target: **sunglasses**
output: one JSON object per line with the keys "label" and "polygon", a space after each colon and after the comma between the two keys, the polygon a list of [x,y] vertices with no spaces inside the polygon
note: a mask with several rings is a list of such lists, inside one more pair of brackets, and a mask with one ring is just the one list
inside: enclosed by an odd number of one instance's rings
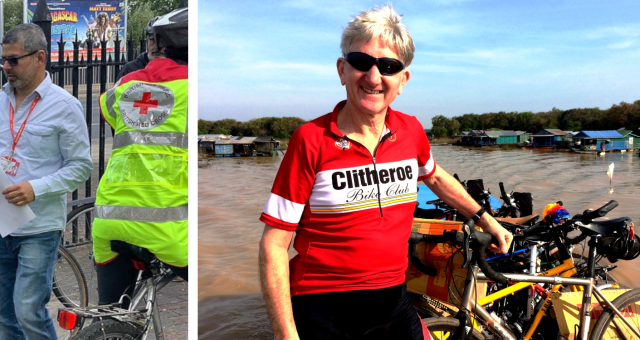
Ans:
{"label": "sunglasses", "polygon": [[4,57],[0,58],[0,65],[4,65],[6,61],[7,62],[12,66],[17,66],[19,62],[20,59],[36,54],[39,50],[20,56],[16,57]]}
{"label": "sunglasses", "polygon": [[375,58],[365,53],[359,52],[351,52],[346,55],[345,59],[351,66],[360,71],[366,72],[375,64],[379,70],[380,74],[389,76],[397,74],[404,69],[404,64],[400,61],[394,58]]}

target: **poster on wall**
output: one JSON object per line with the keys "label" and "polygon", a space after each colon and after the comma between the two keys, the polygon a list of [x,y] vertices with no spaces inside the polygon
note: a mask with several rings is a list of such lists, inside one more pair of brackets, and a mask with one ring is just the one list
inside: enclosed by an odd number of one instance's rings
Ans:
{"label": "poster on wall", "polygon": [[[86,53],[87,45],[89,38],[93,41],[94,53],[98,53],[100,59],[100,40],[107,40],[107,52],[113,52],[117,35],[120,41],[124,41],[126,34],[125,7],[127,1],[117,0],[107,1],[87,0],[51,0],[47,3],[51,15],[52,25],[51,61],[57,61],[59,54],[58,43],[62,33],[62,39],[66,42],[64,47],[65,53],[65,59],[73,57],[73,46],[72,42],[76,41],[76,34],[80,45],[81,54]],[[37,0],[25,0],[25,22],[31,22],[38,2]],[[124,54],[126,43],[122,42],[119,47]]]}

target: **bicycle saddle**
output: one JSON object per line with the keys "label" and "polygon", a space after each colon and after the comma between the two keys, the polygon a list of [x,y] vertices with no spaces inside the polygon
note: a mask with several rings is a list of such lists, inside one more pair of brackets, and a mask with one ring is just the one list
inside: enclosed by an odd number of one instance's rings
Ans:
{"label": "bicycle saddle", "polygon": [[628,216],[605,221],[591,221],[590,223],[580,227],[581,230],[588,235],[600,235],[604,237],[611,236],[619,230],[626,227],[631,224],[631,220]]}
{"label": "bicycle saddle", "polygon": [[141,247],[127,243],[127,242],[116,240],[111,240],[111,250],[122,255],[128,256],[134,259],[141,261],[145,263],[149,263],[155,259],[155,255],[146,248]]}
{"label": "bicycle saddle", "polygon": [[533,220],[534,221],[540,216],[538,215],[529,215],[531,216],[519,217],[521,218],[499,217],[494,218],[499,222],[504,222],[509,223],[515,225],[522,225],[527,223]]}

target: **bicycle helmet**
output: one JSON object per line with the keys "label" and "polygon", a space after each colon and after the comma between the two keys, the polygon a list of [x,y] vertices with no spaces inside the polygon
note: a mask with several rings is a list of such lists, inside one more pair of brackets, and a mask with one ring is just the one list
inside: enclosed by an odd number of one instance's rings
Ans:
{"label": "bicycle helmet", "polygon": [[161,16],[157,16],[151,19],[150,19],[147,25],[144,30],[147,35],[152,35],[153,33],[153,25],[160,17]]}
{"label": "bicycle helmet", "polygon": [[169,47],[176,49],[183,49],[188,48],[188,8],[180,8],[157,18],[152,27],[154,38],[159,49]]}

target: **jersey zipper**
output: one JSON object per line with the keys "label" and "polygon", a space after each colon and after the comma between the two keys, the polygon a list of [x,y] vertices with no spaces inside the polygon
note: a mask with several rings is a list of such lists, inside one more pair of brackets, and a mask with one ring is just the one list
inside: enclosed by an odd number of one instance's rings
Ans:
{"label": "jersey zipper", "polygon": [[[376,146],[373,152],[373,154],[370,152],[368,148],[364,147],[364,145],[357,141],[353,140],[349,138],[345,135],[343,135],[343,139],[344,138],[360,145],[366,149],[368,151],[372,158],[372,163],[374,167],[375,174],[379,173],[377,171],[375,157],[376,154],[379,146],[387,139],[393,135],[393,133],[389,132],[385,135],[384,135]],[[381,204],[381,194],[380,190],[379,181],[376,176],[377,181],[376,182],[378,193],[378,199],[380,215],[382,219],[383,215]]]}

